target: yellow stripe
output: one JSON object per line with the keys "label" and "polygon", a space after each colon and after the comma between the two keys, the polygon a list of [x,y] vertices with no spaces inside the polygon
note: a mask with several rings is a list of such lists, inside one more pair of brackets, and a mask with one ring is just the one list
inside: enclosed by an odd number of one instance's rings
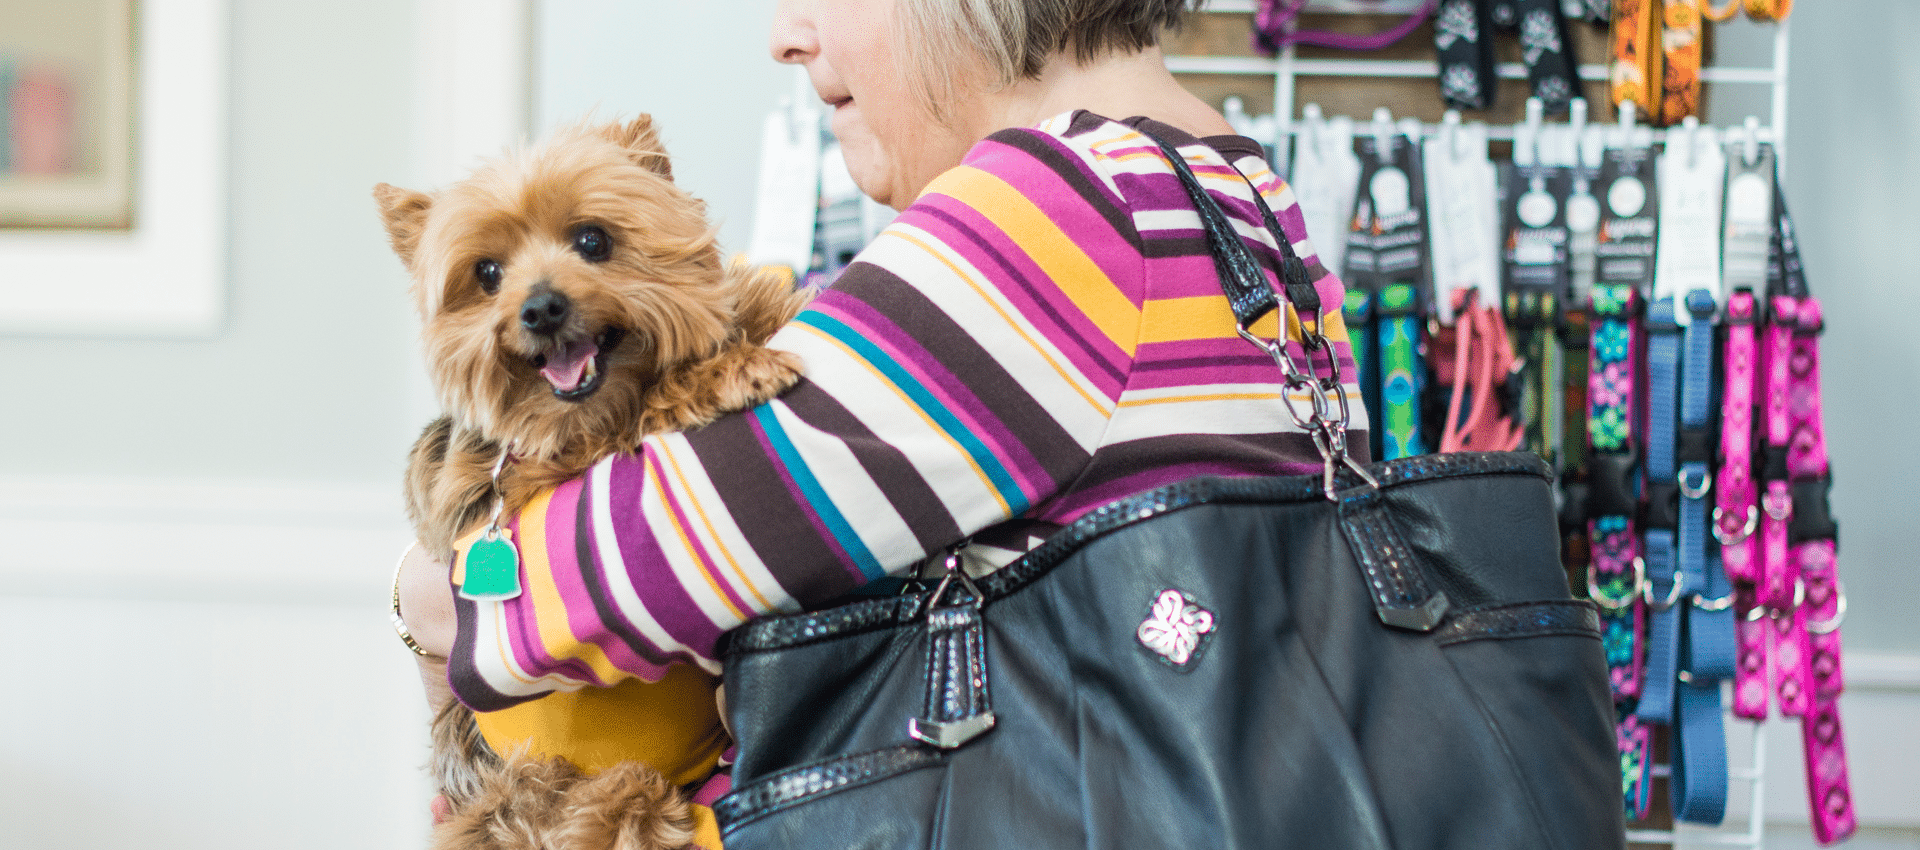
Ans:
{"label": "yellow stripe", "polygon": [[1092,259],[1030,199],[996,175],[973,167],[958,167],[945,173],[927,190],[965,200],[972,208],[991,211],[991,218],[1039,268],[1109,340],[1128,356],[1133,356],[1139,311]]}
{"label": "yellow stripe", "polygon": [[737,584],[751,594],[759,604],[762,611],[772,611],[775,606],[757,588],[741,568],[729,549],[720,542],[720,535],[699,500],[691,496],[692,488],[674,452],[663,449],[658,453],[667,459],[683,493],[689,494],[685,501],[691,504],[713,546],[724,559],[733,576],[737,579]]}
{"label": "yellow stripe", "polygon": [[999,489],[966,449],[962,446],[936,422],[908,395],[880,370],[830,334],[809,325],[796,323],[795,327],[800,327],[824,340],[843,351],[852,360],[861,363],[883,383],[894,391],[909,408],[915,411],[932,432],[940,434],[958,456],[964,458],[988,491],[999,503],[1003,513],[1012,514],[1012,508],[1001,495]]}
{"label": "yellow stripe", "polygon": [[[1264,401],[1282,399],[1284,394],[1274,392],[1263,393],[1225,393],[1129,399],[1123,401],[1119,406],[1125,408],[1174,403],[1190,403],[1257,400]],[[1299,393],[1295,400],[1304,401],[1308,399],[1306,393]]]}
{"label": "yellow stripe", "polygon": [[[1203,339],[1237,338],[1238,334],[1232,311],[1224,294],[1148,300],[1144,305],[1141,334],[1141,344],[1174,342]],[[1275,312],[1269,314],[1256,321],[1250,331],[1271,340],[1277,333],[1278,324]]]}
{"label": "yellow stripe", "polygon": [[[520,514],[521,520],[519,547],[535,612],[562,612],[557,617],[535,617],[543,649],[556,659],[571,658],[585,663],[601,684],[611,684],[631,676],[610,662],[599,645],[581,639],[570,627],[567,608],[563,603],[546,556],[545,519],[554,491],[550,489],[541,492]],[[578,647],[571,656],[558,652],[554,647],[569,646]]]}
{"label": "yellow stripe", "polygon": [[900,232],[900,237],[917,246],[949,268],[957,278],[963,281],[973,290],[980,301],[994,310],[1000,317],[1005,326],[1012,329],[1070,386],[1097,412],[1104,417],[1110,412],[1107,404],[1088,393],[1074,377],[1074,372],[1064,367],[1050,355],[1046,349],[1028,333],[1023,324],[1001,306],[997,300],[971,276],[947,258],[944,253],[915,236]]}
{"label": "yellow stripe", "polygon": [[736,617],[743,621],[748,619],[748,614],[734,605],[711,572],[702,565],[695,546],[686,529],[669,502],[670,494],[662,477],[658,464],[647,464],[646,469],[656,488],[661,494],[661,510],[675,531],[684,552],[693,563],[694,568],[705,581],[717,600]]}

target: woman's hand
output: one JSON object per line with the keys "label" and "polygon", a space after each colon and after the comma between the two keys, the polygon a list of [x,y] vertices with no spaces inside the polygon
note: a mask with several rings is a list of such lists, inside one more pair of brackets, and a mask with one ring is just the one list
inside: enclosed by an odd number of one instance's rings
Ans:
{"label": "woman's hand", "polygon": [[428,703],[436,712],[453,698],[447,682],[447,658],[454,646],[457,627],[449,564],[436,559],[423,547],[415,545],[402,557],[397,578],[401,616],[412,639],[427,655],[416,655]]}

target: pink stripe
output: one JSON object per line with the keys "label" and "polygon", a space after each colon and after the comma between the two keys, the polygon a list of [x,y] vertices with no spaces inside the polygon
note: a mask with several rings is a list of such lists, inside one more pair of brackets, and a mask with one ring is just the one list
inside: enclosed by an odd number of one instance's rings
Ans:
{"label": "pink stripe", "polygon": [[[568,631],[578,641],[598,646],[616,668],[650,681],[656,681],[667,671],[665,666],[645,657],[628,644],[600,615],[595,607],[581,570],[594,567],[590,561],[571,570],[556,566],[553,571],[553,580],[564,607]],[[583,476],[567,482],[556,488],[545,519],[549,563],[556,565],[576,564],[579,505],[586,500],[587,478]],[[631,629],[631,623],[618,623]]]}
{"label": "pink stripe", "polygon": [[[643,521],[642,496],[646,491],[646,467],[658,462],[656,445],[649,441],[644,443],[642,455],[617,458],[611,466],[608,493],[610,515],[617,519],[626,517],[632,528],[615,541],[624,562],[628,579],[649,613],[671,637],[705,658],[712,659],[717,639],[728,625],[716,624],[703,615],[670,566],[656,534]],[[685,658],[684,652],[669,653],[665,648],[654,647],[664,655],[675,655]]]}

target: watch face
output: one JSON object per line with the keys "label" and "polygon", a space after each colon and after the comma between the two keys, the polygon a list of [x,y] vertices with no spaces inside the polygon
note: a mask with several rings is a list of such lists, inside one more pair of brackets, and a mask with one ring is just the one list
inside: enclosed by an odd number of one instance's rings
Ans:
{"label": "watch face", "polygon": [[1640,214],[1646,206],[1647,192],[1643,182],[1633,176],[1624,176],[1615,180],[1607,194],[1607,203],[1613,214],[1619,218],[1631,218]]}

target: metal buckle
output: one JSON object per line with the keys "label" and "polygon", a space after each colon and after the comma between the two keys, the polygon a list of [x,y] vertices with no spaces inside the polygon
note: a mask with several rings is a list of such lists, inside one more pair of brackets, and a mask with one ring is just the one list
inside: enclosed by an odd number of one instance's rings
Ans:
{"label": "metal buckle", "polygon": [[1830,634],[1838,629],[1845,620],[1847,612],[1847,597],[1845,591],[1844,583],[1836,580],[1835,584],[1836,600],[1836,611],[1833,617],[1824,620],[1806,623],[1805,628],[1811,634],[1818,634],[1823,635]]}
{"label": "metal buckle", "polygon": [[1687,471],[1683,470],[1676,474],[1676,483],[1682,495],[1688,499],[1702,499],[1710,492],[1712,483],[1712,475],[1704,470],[1700,472],[1700,482],[1696,485],[1689,485]]}

